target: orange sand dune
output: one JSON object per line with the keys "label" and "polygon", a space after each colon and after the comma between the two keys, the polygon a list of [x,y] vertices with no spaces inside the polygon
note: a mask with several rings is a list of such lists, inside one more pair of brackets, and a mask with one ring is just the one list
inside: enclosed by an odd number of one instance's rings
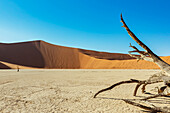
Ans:
{"label": "orange sand dune", "polygon": [[[4,43],[0,43],[0,62],[1,60],[0,67],[2,69],[15,69],[18,65],[21,69],[34,68],[42,68],[67,69],[157,69],[158,67],[153,63],[148,62],[144,61],[140,61],[138,62],[127,54],[114,53],[100,52],[75,48],[66,47],[50,44],[46,42],[40,40],[38,41],[34,41],[18,43],[14,43],[8,44]],[[163,59],[169,63],[170,63],[170,56],[166,56],[168,57],[162,57]]]}

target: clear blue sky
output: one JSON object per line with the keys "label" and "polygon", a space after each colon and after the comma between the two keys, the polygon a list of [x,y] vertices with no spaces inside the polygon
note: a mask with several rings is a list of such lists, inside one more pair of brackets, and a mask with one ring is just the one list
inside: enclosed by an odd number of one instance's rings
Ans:
{"label": "clear blue sky", "polygon": [[170,55],[170,0],[0,0],[0,42],[8,43],[15,42],[29,41],[36,40],[42,40],[58,45],[95,50],[102,51],[111,52],[128,53],[126,52],[132,49],[128,47],[130,42],[134,45],[137,45],[129,36],[125,30],[125,29],[121,27],[122,23],[120,21],[120,14],[123,13],[123,16],[126,22],[133,32],[153,50],[156,54],[161,55]]}

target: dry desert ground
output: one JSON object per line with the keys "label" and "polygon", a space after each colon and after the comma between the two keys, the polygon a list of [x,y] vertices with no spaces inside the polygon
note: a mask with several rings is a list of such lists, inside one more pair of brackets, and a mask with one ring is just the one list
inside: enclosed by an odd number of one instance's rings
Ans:
{"label": "dry desert ground", "polygon": [[[98,91],[111,85],[115,83],[123,80],[127,80],[131,78],[143,80],[148,78],[151,75],[159,71],[160,70],[150,70],[116,69],[55,69],[23,69],[18,72],[13,69],[9,70],[1,70],[0,78],[0,112],[8,112],[15,113],[19,112],[26,113],[79,113],[141,113],[145,112],[144,110],[128,104],[119,99],[139,99],[150,95],[145,94],[141,94],[140,88],[136,97],[133,96],[133,91],[136,85],[137,84],[132,84],[120,85],[109,91],[104,92],[98,95],[97,98],[93,98],[94,94]],[[164,106],[168,106],[170,103],[170,98],[155,98],[155,99],[148,100],[155,105]],[[146,90],[152,93],[157,93],[156,86],[160,86],[164,83],[158,83],[160,84],[149,85]]]}

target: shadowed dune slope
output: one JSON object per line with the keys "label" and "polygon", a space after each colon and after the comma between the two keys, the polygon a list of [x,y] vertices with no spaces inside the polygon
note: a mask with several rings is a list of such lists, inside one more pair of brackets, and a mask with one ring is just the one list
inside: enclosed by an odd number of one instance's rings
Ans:
{"label": "shadowed dune slope", "polygon": [[31,42],[27,42],[17,43],[7,44],[1,43],[0,46],[0,61],[6,62],[19,65],[31,67],[36,67],[41,68],[45,66],[43,57],[42,56],[40,52],[37,48],[40,44],[40,41],[33,41]]}
{"label": "shadowed dune slope", "polygon": [[[86,50],[75,48],[66,47],[55,45],[39,40],[40,41],[35,41],[16,43],[12,43],[8,44],[4,43],[0,43],[0,62],[1,60],[0,68],[3,69],[17,68],[18,65],[21,69],[32,68],[39,68],[70,69],[157,69],[158,67],[153,63],[142,61],[136,62],[136,60],[126,54],[115,53],[99,52],[90,50]],[[170,63],[170,58],[168,55],[167,57],[163,57],[163,59],[169,63]]]}
{"label": "shadowed dune slope", "polygon": [[0,69],[11,69],[11,68],[4,64],[0,62]]}
{"label": "shadowed dune slope", "polygon": [[0,61],[0,69],[19,69],[17,68],[22,69],[38,69],[40,68],[29,67],[15,64],[4,62]]}
{"label": "shadowed dune slope", "polygon": [[131,57],[127,54],[115,53],[101,52],[96,51],[88,50],[79,49],[80,52],[89,56],[94,57],[98,59],[114,60],[122,60],[135,59]]}
{"label": "shadowed dune slope", "polygon": [[75,68],[79,68],[79,61],[78,50],[76,49],[68,48],[50,44],[43,41],[30,41],[32,42],[27,42],[17,43],[7,44],[1,43],[0,46],[0,61],[6,62],[8,63],[15,64],[23,66],[39,68],[68,68],[72,69]]}

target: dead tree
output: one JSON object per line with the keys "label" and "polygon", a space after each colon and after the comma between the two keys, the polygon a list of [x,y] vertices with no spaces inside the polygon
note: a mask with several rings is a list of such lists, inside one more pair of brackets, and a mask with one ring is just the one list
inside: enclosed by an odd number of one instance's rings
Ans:
{"label": "dead tree", "polygon": [[[160,67],[161,71],[161,72],[155,74],[150,77],[149,79],[145,80],[141,80],[131,79],[126,81],[122,81],[112,85],[112,86],[109,87],[101,90],[97,92],[94,96],[94,98],[100,93],[105,91],[110,90],[119,85],[127,83],[137,83],[136,87],[134,91],[134,96],[136,96],[137,91],[140,86],[143,85],[142,90],[143,94],[145,91],[145,89],[146,85],[160,82],[164,82],[165,84],[165,86],[161,87],[158,91],[158,95],[162,96],[161,95],[167,87],[170,87],[170,65],[164,61],[158,56],[147,47],[143,42],[138,39],[135,35],[129,28],[126,24],[123,19],[122,14],[121,15],[121,21],[123,24],[122,28],[123,27],[124,27],[132,39],[138,43],[142,48],[146,50],[147,51],[142,51],[138,50],[134,45],[133,47],[130,43],[130,47],[134,49],[134,51],[129,51],[129,55],[137,59],[137,61],[142,60],[144,60],[155,63],[156,64]],[[131,53],[136,53],[140,54],[138,56]]]}

